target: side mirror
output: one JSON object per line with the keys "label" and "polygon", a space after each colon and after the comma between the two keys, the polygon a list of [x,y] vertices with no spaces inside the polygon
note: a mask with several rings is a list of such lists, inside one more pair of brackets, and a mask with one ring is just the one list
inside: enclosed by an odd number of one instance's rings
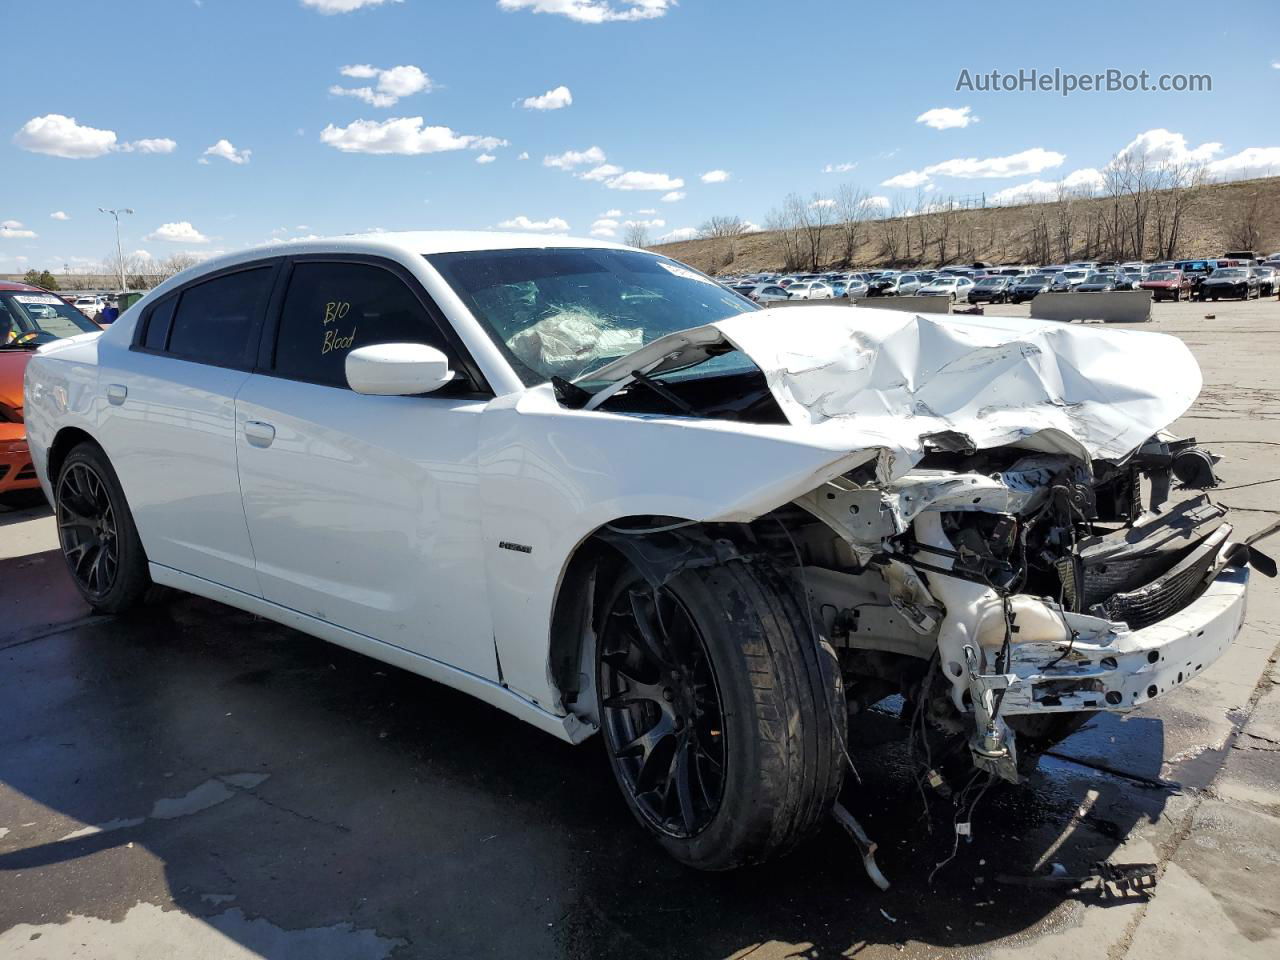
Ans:
{"label": "side mirror", "polygon": [[422,394],[434,392],[453,380],[454,374],[444,353],[431,346],[415,343],[386,343],[356,348],[346,355],[345,372],[348,384],[354,392],[369,395],[402,396]]}

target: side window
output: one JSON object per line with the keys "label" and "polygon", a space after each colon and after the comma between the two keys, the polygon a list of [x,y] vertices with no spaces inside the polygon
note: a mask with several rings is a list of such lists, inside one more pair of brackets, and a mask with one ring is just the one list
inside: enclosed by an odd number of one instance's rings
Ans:
{"label": "side window", "polygon": [[288,378],[346,388],[345,357],[351,349],[380,343],[399,342],[423,343],[449,352],[437,325],[408,286],[392,272],[375,265],[361,263],[303,262],[294,265],[281,313],[274,362],[274,372]]}
{"label": "side window", "polygon": [[250,342],[256,322],[262,314],[271,289],[274,267],[260,267],[222,276],[185,289],[182,293],[172,322],[167,351],[179,357],[215,365],[249,368],[254,344]]}
{"label": "side window", "polygon": [[177,297],[168,297],[163,301],[150,308],[141,345],[146,349],[161,351],[166,348],[172,319],[177,300]]}

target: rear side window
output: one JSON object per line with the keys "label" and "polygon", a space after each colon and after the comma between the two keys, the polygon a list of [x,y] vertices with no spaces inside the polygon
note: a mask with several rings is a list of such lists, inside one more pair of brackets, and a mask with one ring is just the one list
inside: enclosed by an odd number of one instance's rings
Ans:
{"label": "rear side window", "polygon": [[351,349],[375,344],[397,342],[426,344],[450,353],[437,325],[410,288],[392,272],[372,264],[331,262],[301,262],[294,265],[280,318],[273,371],[282,377],[346,388],[345,359]]}
{"label": "rear side window", "polygon": [[167,351],[177,356],[207,364],[249,369],[255,345],[251,340],[270,293],[275,268],[267,266],[229,274],[186,288],[182,293],[172,322]]}
{"label": "rear side window", "polygon": [[162,351],[166,349],[172,318],[177,301],[177,297],[169,297],[149,310],[148,317],[142,342],[142,346],[149,350]]}

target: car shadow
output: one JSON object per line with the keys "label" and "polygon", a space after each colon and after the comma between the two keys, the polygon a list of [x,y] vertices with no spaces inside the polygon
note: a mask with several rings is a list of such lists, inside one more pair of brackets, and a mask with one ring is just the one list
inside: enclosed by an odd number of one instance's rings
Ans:
{"label": "car shadow", "polygon": [[[635,824],[621,801],[597,740],[573,748],[458,692],[236,610],[181,594],[130,619],[91,619],[34,642],[0,649],[0,781],[50,815],[37,837],[18,832],[0,840],[0,892],[17,890],[39,871],[63,877],[68,866],[106,885],[92,912],[117,919],[139,898],[137,885],[110,875],[115,851],[140,846],[164,868],[159,887],[149,892],[214,925],[229,905],[288,930],[348,923],[452,956],[597,957],[729,955],[767,941],[794,946],[807,957],[846,956],[879,944],[966,948],[1039,929],[1079,907],[1070,892],[999,885],[1001,874],[1026,875],[1048,857],[1074,872],[1108,857],[1139,823],[1158,821],[1170,793],[1051,756],[1024,786],[994,785],[970,808],[922,791],[904,755],[900,724],[890,713],[872,711],[853,727],[849,750],[856,769],[841,798],[879,844],[878,862],[893,886],[882,894],[866,879],[855,847],[834,824],[778,862],[725,874],[697,873],[670,860]],[[42,883],[39,902],[0,896],[0,927],[86,910],[81,882]],[[955,822],[971,823],[971,840],[958,837]],[[1160,749],[1159,730],[1146,729],[1152,751]]]}

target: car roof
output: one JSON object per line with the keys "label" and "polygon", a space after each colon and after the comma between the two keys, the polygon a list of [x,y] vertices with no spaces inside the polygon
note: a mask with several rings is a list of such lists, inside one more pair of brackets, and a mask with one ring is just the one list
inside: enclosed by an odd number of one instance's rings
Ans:
{"label": "car roof", "polygon": [[203,261],[192,272],[203,273],[223,267],[262,258],[317,253],[358,253],[385,254],[395,252],[419,256],[433,254],[489,250],[573,248],[632,250],[636,248],[606,241],[557,235],[545,236],[525,233],[486,231],[389,231],[311,238],[296,241],[269,243],[245,249]]}
{"label": "car roof", "polygon": [[0,291],[36,292],[41,293],[50,292],[40,287],[19,282],[4,281],[0,281]]}

